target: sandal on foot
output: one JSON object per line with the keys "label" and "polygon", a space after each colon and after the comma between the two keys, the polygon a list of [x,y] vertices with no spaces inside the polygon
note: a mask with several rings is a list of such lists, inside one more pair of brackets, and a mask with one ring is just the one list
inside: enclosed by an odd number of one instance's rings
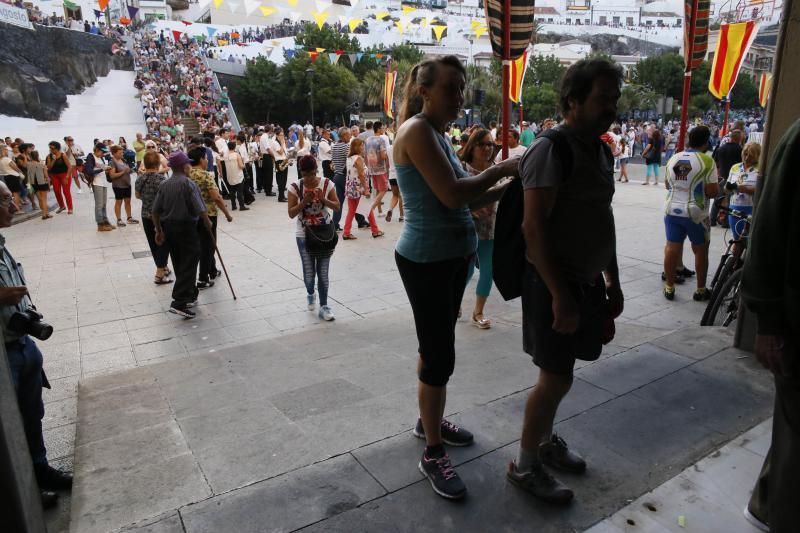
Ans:
{"label": "sandal on foot", "polygon": [[353,235],[343,235],[343,240],[355,240],[358,238]]}
{"label": "sandal on foot", "polygon": [[375,238],[383,237],[384,236],[384,232],[380,231],[377,232],[372,234],[372,237]]}
{"label": "sandal on foot", "polygon": [[472,319],[472,324],[480,329],[490,329],[492,325],[491,320],[484,318],[483,314],[473,314]]}
{"label": "sandal on foot", "polygon": [[170,279],[169,279],[167,274],[164,274],[164,275],[160,277],[156,276],[154,279],[154,283],[157,285],[173,283],[174,280]]}

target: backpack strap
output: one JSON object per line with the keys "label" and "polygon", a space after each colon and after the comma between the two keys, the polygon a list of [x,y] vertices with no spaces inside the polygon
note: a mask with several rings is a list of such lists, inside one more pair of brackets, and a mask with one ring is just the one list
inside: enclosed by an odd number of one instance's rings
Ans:
{"label": "backpack strap", "polygon": [[560,161],[562,169],[562,180],[565,181],[571,177],[573,169],[573,164],[572,149],[565,134],[556,128],[552,128],[543,132],[539,137],[547,138],[553,145],[554,152]]}

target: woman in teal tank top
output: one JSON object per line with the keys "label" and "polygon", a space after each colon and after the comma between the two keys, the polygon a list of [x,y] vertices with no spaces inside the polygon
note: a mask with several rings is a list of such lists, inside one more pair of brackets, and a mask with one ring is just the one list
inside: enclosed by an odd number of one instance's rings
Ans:
{"label": "woman in teal tank top", "polygon": [[420,359],[418,364],[420,417],[414,430],[414,435],[427,441],[419,467],[437,494],[450,499],[461,499],[466,493],[466,488],[452,466],[442,444],[465,446],[473,443],[472,433],[443,419],[447,383],[453,371],[455,359],[454,342],[457,317],[467,280],[467,273],[477,247],[477,238],[469,206],[485,205],[497,200],[504,190],[496,188],[486,193],[497,181],[506,176],[518,177],[518,158],[508,160],[473,177],[465,171],[444,134],[447,125],[457,118],[464,101],[465,71],[459,59],[453,56],[425,61],[415,66],[408,78],[399,119],[401,124],[394,141],[393,152],[398,182],[405,208],[406,221],[396,247],[396,262],[413,311]]}

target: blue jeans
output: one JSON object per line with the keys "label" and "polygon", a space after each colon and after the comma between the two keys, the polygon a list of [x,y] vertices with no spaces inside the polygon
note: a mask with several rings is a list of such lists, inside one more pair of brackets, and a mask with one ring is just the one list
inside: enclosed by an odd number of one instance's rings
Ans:
{"label": "blue jeans", "polygon": [[94,193],[95,209],[95,218],[97,224],[108,224],[109,222],[106,209],[107,199],[107,191],[108,187],[92,185],[93,195]]}
{"label": "blue jeans", "polygon": [[[476,296],[488,297],[490,293],[493,281],[492,265],[493,245],[493,240],[478,240],[477,259],[479,274],[479,279],[476,288]],[[475,262],[471,261],[468,272],[467,285],[472,278],[475,268]]]}
{"label": "blue jeans", "polygon": [[303,277],[307,292],[310,296],[314,294],[315,282],[315,275],[318,283],[319,301],[321,307],[327,306],[327,300],[329,284],[329,267],[331,256],[325,257],[315,257],[308,254],[305,245],[305,239],[297,237],[296,239],[303,269]]}
{"label": "blue jeans", "polygon": [[[346,175],[342,173],[336,172],[333,177],[333,181],[335,186],[337,196],[340,202],[340,209],[333,212],[333,222],[337,228],[340,226],[340,221],[342,217],[343,209],[346,203],[345,196]],[[355,215],[358,227],[362,227],[369,224],[363,214],[357,213]]]}
{"label": "blue jeans", "polygon": [[42,419],[44,415],[44,404],[42,398],[42,388],[46,381],[43,374],[43,356],[33,340],[29,336],[25,336],[20,339],[5,344],[6,354],[8,359],[13,383],[16,390],[18,404],[32,460],[35,465],[47,465],[46,452],[42,429]]}

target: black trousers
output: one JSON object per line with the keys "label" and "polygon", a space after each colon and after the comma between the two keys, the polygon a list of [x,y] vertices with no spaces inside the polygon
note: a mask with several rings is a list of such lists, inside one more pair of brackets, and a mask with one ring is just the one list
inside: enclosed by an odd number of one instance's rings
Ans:
{"label": "black trousers", "polygon": [[230,199],[232,207],[236,208],[237,197],[239,202],[240,207],[245,207],[244,194],[244,182],[234,185],[229,185],[230,189]]}
{"label": "black trousers", "polygon": [[163,268],[167,267],[169,255],[169,249],[166,243],[162,245],[158,245],[155,240],[155,226],[150,218],[142,217],[142,226],[145,233],[154,262],[157,268]]}
{"label": "black trousers", "polygon": [[215,244],[218,216],[209,216],[212,227],[213,240],[202,220],[198,220],[197,229],[200,246],[200,256],[198,280],[202,282],[208,282],[211,274],[216,275],[217,269],[215,259]]}
{"label": "black trousers", "polygon": [[[323,176],[328,179],[332,180],[334,176],[334,171],[332,165],[332,160],[327,160],[322,162],[322,168]],[[341,197],[340,200],[341,202]]]}
{"label": "black trousers", "polygon": [[276,168],[276,177],[278,192],[279,199],[285,199],[285,192],[287,183],[288,173],[288,167],[281,171]]}
{"label": "black trousers", "polygon": [[268,196],[272,192],[274,172],[274,165],[273,158],[269,155],[263,155],[261,168],[262,174],[262,183],[264,191]]}
{"label": "black trousers", "polygon": [[197,274],[200,256],[200,244],[197,231],[197,223],[193,221],[164,221],[163,225],[166,241],[172,260],[175,276],[172,294],[172,307],[183,307],[187,304],[196,300],[199,292],[196,285]]}

